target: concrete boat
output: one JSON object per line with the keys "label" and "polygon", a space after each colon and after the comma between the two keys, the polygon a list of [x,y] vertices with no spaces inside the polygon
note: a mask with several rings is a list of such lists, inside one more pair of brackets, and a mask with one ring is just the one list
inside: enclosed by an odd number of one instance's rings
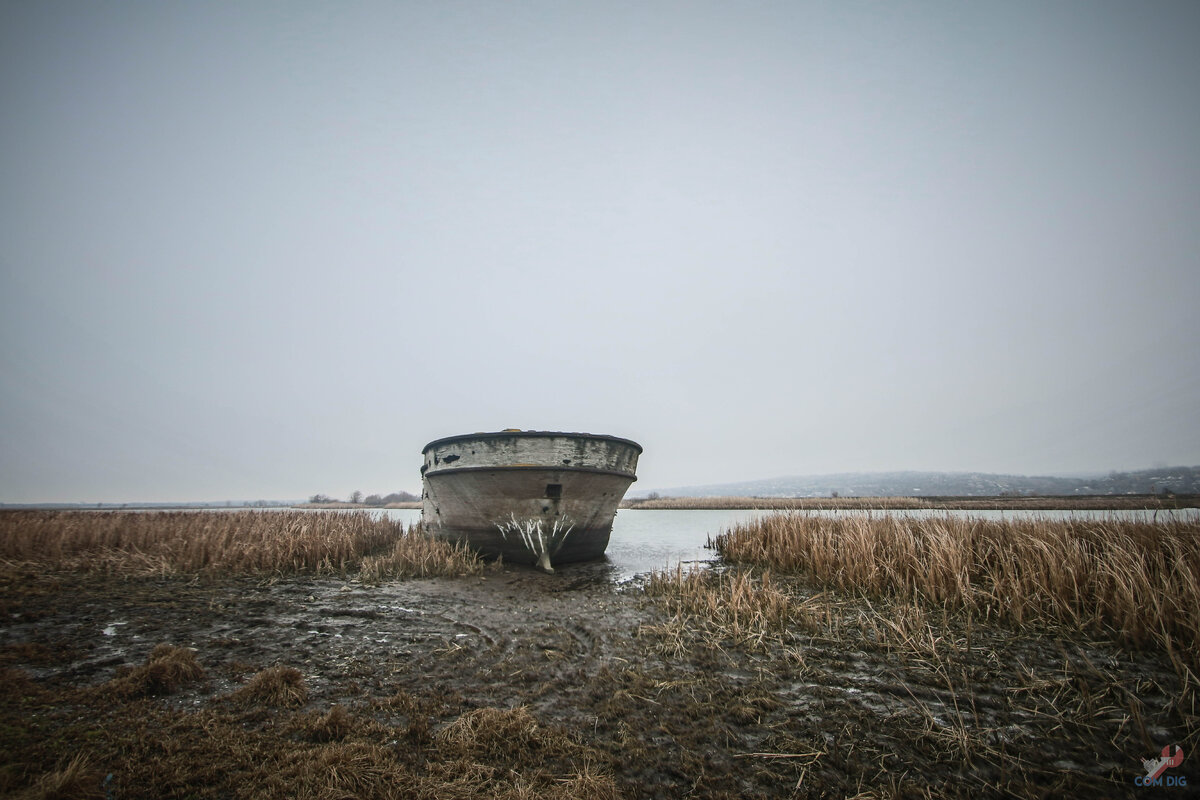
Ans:
{"label": "concrete boat", "polygon": [[502,557],[506,562],[534,564],[550,572],[553,564],[602,558],[620,500],[633,481],[641,446],[630,440],[607,435],[511,430],[461,435],[431,441],[423,450],[422,524],[433,536],[466,544],[486,557]]}

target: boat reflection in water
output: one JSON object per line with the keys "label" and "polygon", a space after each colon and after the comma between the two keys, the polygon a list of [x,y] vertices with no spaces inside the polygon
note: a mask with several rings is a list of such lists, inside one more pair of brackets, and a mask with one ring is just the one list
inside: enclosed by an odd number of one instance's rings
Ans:
{"label": "boat reflection in water", "polygon": [[466,544],[486,557],[501,557],[509,563],[529,563],[551,572],[551,564],[596,559],[604,555],[619,502],[634,479],[641,446],[632,441],[612,436],[561,432],[506,430],[501,432],[460,435],[435,440],[424,447],[422,510],[422,524],[433,536]]}

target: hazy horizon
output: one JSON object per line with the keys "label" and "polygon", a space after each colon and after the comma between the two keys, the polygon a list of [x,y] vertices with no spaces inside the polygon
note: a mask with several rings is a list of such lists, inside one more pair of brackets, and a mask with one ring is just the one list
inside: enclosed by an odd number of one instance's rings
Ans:
{"label": "hazy horizon", "polygon": [[[640,481],[632,484],[627,492],[628,497],[642,496],[652,492],[724,487],[775,481],[828,479],[910,474],[951,477],[961,475],[975,475],[999,477],[1050,478],[1099,478],[1114,473],[1132,473],[1179,468],[1198,469],[1200,465],[1160,464],[1155,466],[1125,470],[1090,471],[1048,474],[998,473],[968,471],[952,472],[933,470],[896,470],[838,473],[784,474],[749,478],[745,477],[716,483],[708,483],[647,486]],[[386,487],[359,487],[340,495],[320,490],[315,490],[292,496],[275,496],[181,497],[149,500],[131,497],[81,500],[54,500],[0,501],[0,505],[98,505],[176,504],[180,505],[199,504],[278,502],[306,502],[316,495],[325,495],[333,502],[348,502],[351,492],[360,491],[366,497],[374,494],[385,495],[395,492],[407,492],[419,497],[421,489],[419,478],[410,486]]]}
{"label": "hazy horizon", "polygon": [[423,444],[446,435],[511,427],[616,434],[644,445],[635,489],[720,484],[761,477],[906,470],[1044,475],[1200,464],[1200,28],[1200,4],[1074,2],[1052,4],[603,2],[558,3],[8,3],[0,16],[0,502],[195,501],[417,490]]}

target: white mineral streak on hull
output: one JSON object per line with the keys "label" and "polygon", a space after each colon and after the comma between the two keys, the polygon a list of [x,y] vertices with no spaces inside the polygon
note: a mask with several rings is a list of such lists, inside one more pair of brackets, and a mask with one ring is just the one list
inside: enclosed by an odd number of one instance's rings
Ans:
{"label": "white mineral streak on hull", "polygon": [[510,515],[510,522],[495,525],[507,543],[510,533],[519,537],[530,553],[534,555],[538,566],[547,571],[551,571],[550,558],[558,553],[574,526],[567,518],[555,519],[549,532],[543,531],[543,519],[530,519],[518,520],[514,515]]}
{"label": "white mineral streak on hull", "polygon": [[453,437],[426,445],[423,487],[423,525],[436,536],[467,544],[487,556],[535,564],[550,570],[550,559],[561,562],[600,558],[606,548],[618,504],[633,479],[641,447],[629,440],[586,434],[539,432],[507,432]]}

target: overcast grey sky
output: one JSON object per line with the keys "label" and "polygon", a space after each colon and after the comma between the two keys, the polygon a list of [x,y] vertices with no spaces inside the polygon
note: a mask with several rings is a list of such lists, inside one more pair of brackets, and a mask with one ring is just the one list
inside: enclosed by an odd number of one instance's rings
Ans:
{"label": "overcast grey sky", "polygon": [[509,427],[609,432],[644,444],[638,489],[837,471],[919,469],[1042,473],[1200,462],[1200,2],[421,2],[38,2],[0,3],[0,501],[225,499],[417,490],[422,445],[444,435]]}

